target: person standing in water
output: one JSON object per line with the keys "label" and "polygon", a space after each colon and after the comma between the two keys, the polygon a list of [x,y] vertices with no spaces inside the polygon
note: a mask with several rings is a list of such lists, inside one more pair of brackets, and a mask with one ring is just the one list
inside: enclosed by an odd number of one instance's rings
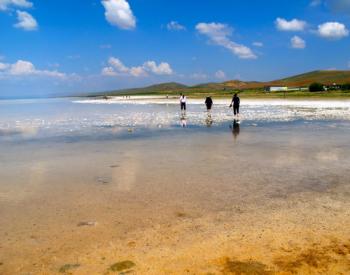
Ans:
{"label": "person standing in water", "polygon": [[235,93],[231,102],[230,109],[233,106],[234,115],[236,116],[237,115],[239,116],[240,100],[240,98],[239,98],[237,93]]}
{"label": "person standing in water", "polygon": [[213,103],[213,101],[211,97],[209,96],[208,96],[205,101],[206,107],[208,112],[211,111]]}
{"label": "person standing in water", "polygon": [[185,95],[181,94],[180,95],[180,103],[181,111],[186,111],[186,109],[187,97]]}
{"label": "person standing in water", "polygon": [[206,98],[205,103],[207,110],[207,114],[206,123],[207,127],[211,127],[213,123],[213,121],[211,115],[211,111],[213,103],[213,101],[211,97],[209,96],[207,97]]}

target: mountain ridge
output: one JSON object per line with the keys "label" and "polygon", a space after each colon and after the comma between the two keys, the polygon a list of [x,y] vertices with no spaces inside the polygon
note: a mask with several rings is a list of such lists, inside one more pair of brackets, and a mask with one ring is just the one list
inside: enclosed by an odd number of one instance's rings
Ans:
{"label": "mountain ridge", "polygon": [[144,94],[177,94],[181,92],[192,92],[199,93],[203,92],[238,90],[261,90],[268,86],[277,86],[300,87],[308,87],[311,83],[318,82],[327,85],[332,85],[333,83],[342,84],[350,83],[350,70],[317,70],[295,75],[288,77],[270,81],[262,82],[264,81],[252,81],[230,80],[222,82],[213,82],[205,83],[189,86],[181,83],[173,82],[161,83],[139,88],[124,89],[104,92],[99,93],[94,95],[112,96],[117,95]]}

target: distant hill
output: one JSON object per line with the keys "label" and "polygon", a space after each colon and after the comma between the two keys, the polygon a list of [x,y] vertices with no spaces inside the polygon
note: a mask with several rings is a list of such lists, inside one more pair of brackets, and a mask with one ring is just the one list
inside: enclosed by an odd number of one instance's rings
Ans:
{"label": "distant hill", "polygon": [[184,91],[188,89],[189,87],[183,84],[178,83],[174,82],[170,82],[168,83],[163,83],[149,86],[141,88],[123,89],[121,90],[111,91],[107,92],[99,93],[99,95],[105,95],[109,96],[118,95],[141,94],[150,94],[154,93],[155,94],[168,92],[170,94],[174,92],[178,93],[178,92],[183,90]]}
{"label": "distant hill", "polygon": [[181,92],[188,93],[201,93],[220,92],[225,93],[225,91],[230,92],[233,90],[257,90],[262,89],[266,86],[277,86],[300,87],[306,87],[315,81],[326,85],[330,85],[334,83],[341,84],[350,83],[350,71],[343,71],[331,70],[329,71],[315,71],[285,78],[266,82],[233,80],[220,83],[207,83],[191,86],[187,86],[176,82],[164,83],[154,85],[142,88],[128,89],[105,92],[92,95],[93,96],[99,96],[104,95],[108,96],[119,95],[144,94],[177,94]]}
{"label": "distant hill", "polygon": [[302,74],[294,76],[279,80],[274,81],[270,82],[274,84],[274,83],[288,86],[307,86],[314,82],[318,82],[323,84],[330,85],[334,83],[341,84],[350,83],[350,71],[342,71],[330,70],[328,71],[315,71]]}

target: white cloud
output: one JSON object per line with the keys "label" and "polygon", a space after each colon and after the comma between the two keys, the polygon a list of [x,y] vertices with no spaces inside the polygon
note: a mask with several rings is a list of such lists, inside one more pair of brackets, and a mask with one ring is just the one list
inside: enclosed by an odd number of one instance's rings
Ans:
{"label": "white cloud", "polygon": [[36,70],[34,66],[31,62],[20,60],[10,66],[9,73],[12,75],[26,75],[35,74]]}
{"label": "white cloud", "polygon": [[232,41],[228,38],[232,35],[232,29],[228,25],[219,23],[200,23],[196,25],[196,29],[200,34],[205,35],[209,38],[211,42],[217,45],[224,47],[240,58],[245,59],[254,59],[258,57],[253,53],[251,49],[245,46]]}
{"label": "white cloud", "polygon": [[170,75],[174,72],[173,71],[168,63],[162,62],[158,65],[153,61],[146,61],[143,66],[146,71],[149,71],[155,74],[160,75]]}
{"label": "white cloud", "polygon": [[20,28],[26,31],[34,31],[38,29],[38,25],[37,22],[34,17],[27,12],[23,11],[17,11],[17,17],[18,23],[17,23],[14,25],[16,28]]}
{"label": "white cloud", "polygon": [[219,79],[225,79],[226,77],[226,75],[224,71],[220,70],[219,70],[215,73],[215,77]]}
{"label": "white cloud", "polygon": [[105,76],[117,76],[118,74],[114,69],[113,67],[104,67],[101,72],[102,75]]}
{"label": "white cloud", "polygon": [[109,66],[102,69],[101,74],[105,76],[131,76],[135,77],[148,76],[149,74],[160,75],[169,75],[173,74],[173,70],[169,64],[165,62],[161,62],[158,66],[155,61],[146,61],[143,65],[139,66],[131,67],[130,68],[126,66],[117,58],[111,57],[108,61]]}
{"label": "white cloud", "polygon": [[252,42],[253,46],[258,47],[262,47],[265,45],[261,42],[253,42],[253,44]]}
{"label": "white cloud", "polygon": [[134,16],[129,4],[126,0],[103,0],[101,2],[105,9],[105,15],[106,19],[110,24],[118,27],[121,29],[127,30],[131,30],[135,28],[136,26],[136,20],[135,16]]}
{"label": "white cloud", "polygon": [[11,7],[30,8],[33,6],[33,3],[29,1],[25,0],[0,0],[0,11],[4,11],[9,9]]}
{"label": "white cloud", "polygon": [[68,76],[64,73],[59,72],[55,70],[54,71],[44,70],[40,70],[36,69],[34,65],[31,62],[22,60],[18,60],[16,63],[10,64],[0,63],[0,74],[2,75],[15,76],[45,76],[57,78],[61,78],[62,79],[67,77]]}
{"label": "white cloud", "polygon": [[349,32],[345,25],[341,23],[335,22],[328,22],[318,26],[318,34],[322,37],[330,39],[340,39],[349,35]]}
{"label": "white cloud", "polygon": [[305,40],[304,40],[298,36],[295,36],[291,38],[291,44],[292,48],[299,49],[303,49],[306,47],[306,43]]}
{"label": "white cloud", "polygon": [[9,64],[3,63],[0,62],[0,72],[7,69],[9,66]]}
{"label": "white cloud", "polygon": [[131,67],[130,70],[130,75],[134,77],[137,77],[148,76],[147,72],[146,72],[142,66],[139,66],[135,67]]}
{"label": "white cloud", "polygon": [[307,24],[305,21],[300,20],[296,19],[292,19],[291,21],[287,21],[286,19],[282,18],[277,18],[275,22],[276,28],[281,31],[302,31],[306,28]]}
{"label": "white cloud", "polygon": [[114,68],[118,71],[116,72],[123,73],[128,73],[130,69],[125,66],[119,59],[112,57],[109,60],[109,64]]}
{"label": "white cloud", "polygon": [[177,31],[186,30],[186,27],[182,25],[176,21],[172,21],[167,24],[167,29],[171,31]]}

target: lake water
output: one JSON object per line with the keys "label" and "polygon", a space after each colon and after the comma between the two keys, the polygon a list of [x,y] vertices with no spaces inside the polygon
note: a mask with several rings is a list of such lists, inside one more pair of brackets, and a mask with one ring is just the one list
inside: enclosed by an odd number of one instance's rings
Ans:
{"label": "lake water", "polygon": [[75,98],[69,99],[21,100],[0,101],[0,274],[111,274],[115,273],[154,274],[348,274],[350,249],[350,101],[336,101],[242,100],[240,124],[234,123],[228,100],[215,100],[214,108],[209,117],[201,100],[190,100],[187,113],[181,114],[176,99],[146,98],[139,99],[92,100]]}

